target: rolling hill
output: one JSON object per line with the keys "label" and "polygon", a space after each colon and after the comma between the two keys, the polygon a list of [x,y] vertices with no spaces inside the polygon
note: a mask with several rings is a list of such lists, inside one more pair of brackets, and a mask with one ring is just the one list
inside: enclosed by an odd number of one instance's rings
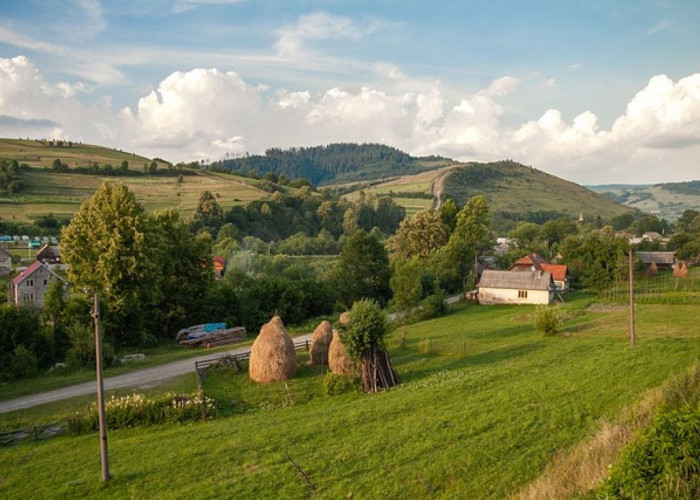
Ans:
{"label": "rolling hill", "polygon": [[[148,210],[174,208],[186,215],[193,212],[201,192],[207,190],[215,194],[220,204],[224,209],[265,197],[268,193],[259,188],[263,181],[249,179],[236,175],[185,168],[177,171],[185,174],[180,177],[166,171],[170,165],[162,160],[155,160],[131,153],[93,145],[51,141],[0,139],[0,159],[9,162],[16,160],[22,167],[17,171],[23,188],[14,196],[0,195],[0,219],[15,222],[29,222],[42,215],[51,214],[60,219],[68,219],[78,210],[82,202],[91,195],[106,180],[123,182],[134,192],[138,200]],[[77,169],[110,165],[118,168],[126,160],[134,174],[116,176],[101,174],[77,173]],[[163,171],[167,175],[143,175],[143,165],[155,162],[159,171]],[[60,172],[51,169],[57,158],[68,170]]]}
{"label": "rolling hill", "polygon": [[259,174],[272,173],[293,179],[304,178],[317,185],[333,184],[381,179],[396,176],[416,174],[422,171],[434,169],[453,163],[452,160],[439,157],[429,157],[421,158],[413,157],[395,148],[379,144],[362,144],[340,143],[323,146],[283,150],[276,148],[268,149],[264,155],[252,155],[213,163],[211,167],[218,170],[246,173],[254,171]]}
{"label": "rolling hill", "polygon": [[607,185],[589,186],[588,188],[614,201],[640,210],[644,212],[656,214],[670,222],[679,218],[686,209],[700,210],[700,180],[685,182],[666,183],[651,185]]}

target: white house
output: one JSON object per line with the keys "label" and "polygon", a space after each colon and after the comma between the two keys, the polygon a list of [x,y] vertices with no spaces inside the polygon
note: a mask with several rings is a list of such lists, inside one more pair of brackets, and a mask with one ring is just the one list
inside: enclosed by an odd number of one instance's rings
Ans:
{"label": "white house", "polygon": [[515,271],[485,270],[477,287],[479,303],[488,305],[497,304],[550,304],[554,299],[555,288],[551,273],[538,270],[532,271]]}

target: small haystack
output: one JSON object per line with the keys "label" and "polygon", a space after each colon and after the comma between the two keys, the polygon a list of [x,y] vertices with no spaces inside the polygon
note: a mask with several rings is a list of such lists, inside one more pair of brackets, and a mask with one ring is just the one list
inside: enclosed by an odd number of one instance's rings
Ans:
{"label": "small haystack", "polygon": [[279,316],[275,316],[261,328],[260,333],[251,348],[249,364],[249,376],[254,381],[263,383],[286,380],[292,377],[296,371],[296,353],[293,342],[286,330],[282,321]]}
{"label": "small haystack", "polygon": [[684,260],[682,263],[673,270],[673,276],[677,278],[687,278],[688,276],[688,268]]}
{"label": "small haystack", "polygon": [[337,331],[333,330],[333,335],[328,354],[328,363],[330,371],[334,374],[354,374],[355,372],[354,366],[347,354],[344,346]]}
{"label": "small haystack", "polygon": [[348,311],[341,313],[341,315],[339,317],[339,323],[342,325],[347,325],[349,322],[349,312]]}
{"label": "small haystack", "polygon": [[333,331],[331,323],[324,320],[316,328],[313,333],[310,350],[310,357],[309,364],[316,365],[328,365],[328,357],[329,349],[333,336]]}

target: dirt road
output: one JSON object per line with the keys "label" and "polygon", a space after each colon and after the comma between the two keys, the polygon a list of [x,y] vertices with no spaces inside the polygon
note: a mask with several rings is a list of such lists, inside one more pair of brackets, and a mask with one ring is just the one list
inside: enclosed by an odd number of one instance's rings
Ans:
{"label": "dirt road", "polygon": [[[194,372],[196,361],[236,354],[246,353],[250,351],[250,346],[245,346],[227,351],[204,355],[197,357],[173,362],[116,376],[104,378],[104,389],[108,390],[129,387],[137,388],[155,385],[159,382],[181,375]],[[85,395],[96,393],[96,381],[91,381],[55,390],[33,394],[10,400],[0,402],[0,414]],[[295,337],[294,341],[311,340],[312,333]]]}

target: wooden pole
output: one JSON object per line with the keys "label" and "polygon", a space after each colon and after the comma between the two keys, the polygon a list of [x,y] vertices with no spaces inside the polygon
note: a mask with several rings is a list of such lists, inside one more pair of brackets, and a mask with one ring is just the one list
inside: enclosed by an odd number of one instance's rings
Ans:
{"label": "wooden pole", "polygon": [[108,459],[108,448],[105,415],[104,395],[102,363],[101,333],[100,330],[100,319],[99,298],[96,292],[94,298],[93,315],[95,327],[95,343],[97,382],[98,416],[100,441],[101,473],[102,481],[105,482],[110,479]]}
{"label": "wooden pole", "polygon": [[635,324],[634,301],[634,285],[633,262],[633,253],[631,249],[629,251],[629,294],[630,322],[630,347],[635,347]]}

